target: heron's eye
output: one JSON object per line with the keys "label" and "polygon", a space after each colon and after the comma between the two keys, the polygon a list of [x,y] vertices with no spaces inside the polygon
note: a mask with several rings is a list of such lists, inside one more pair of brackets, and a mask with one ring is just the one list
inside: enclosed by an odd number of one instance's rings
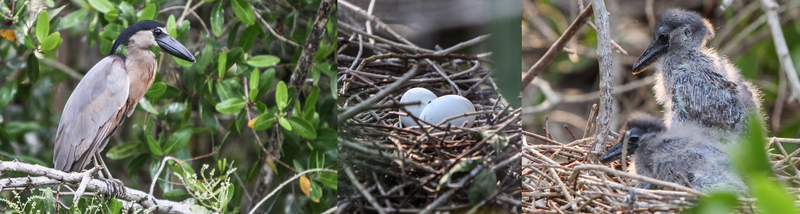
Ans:
{"label": "heron's eye", "polygon": [[157,29],[153,30],[153,35],[157,37],[158,37],[162,36],[163,32],[161,29]]}
{"label": "heron's eye", "polygon": [[664,34],[658,36],[658,41],[662,43],[667,43],[668,41],[668,35]]}
{"label": "heron's eye", "polygon": [[629,142],[633,143],[637,143],[639,141],[639,137],[637,136],[632,136],[629,138]]}

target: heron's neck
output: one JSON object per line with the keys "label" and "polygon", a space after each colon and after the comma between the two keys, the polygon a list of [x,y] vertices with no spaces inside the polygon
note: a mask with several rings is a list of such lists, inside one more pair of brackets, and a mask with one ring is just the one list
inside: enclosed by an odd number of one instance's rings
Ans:
{"label": "heron's neck", "polygon": [[157,67],[157,62],[155,58],[155,54],[149,49],[144,49],[130,48],[125,62],[125,66],[128,73],[128,77],[130,81],[129,100],[131,102],[137,102],[141,99],[152,84],[155,78],[155,74]]}

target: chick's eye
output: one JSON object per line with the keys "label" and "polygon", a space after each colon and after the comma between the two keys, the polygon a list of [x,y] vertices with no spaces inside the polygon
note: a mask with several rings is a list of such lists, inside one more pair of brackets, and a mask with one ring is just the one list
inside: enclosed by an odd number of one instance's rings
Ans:
{"label": "chick's eye", "polygon": [[639,137],[637,136],[632,136],[629,138],[629,142],[633,143],[637,143],[639,141]]}
{"label": "chick's eye", "polygon": [[668,36],[664,34],[658,36],[658,41],[662,43],[666,43],[668,40]]}
{"label": "chick's eye", "polygon": [[153,32],[154,36],[158,36],[157,37],[162,35],[164,33],[159,29],[155,29]]}

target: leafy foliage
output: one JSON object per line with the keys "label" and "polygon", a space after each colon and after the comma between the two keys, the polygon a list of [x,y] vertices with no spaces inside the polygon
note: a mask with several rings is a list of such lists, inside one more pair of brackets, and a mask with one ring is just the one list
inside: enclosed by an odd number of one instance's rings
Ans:
{"label": "leafy foliage", "polygon": [[[240,204],[255,204],[243,196],[246,192],[255,199],[263,198],[272,188],[256,181],[265,178],[267,173],[275,173],[273,180],[280,181],[303,169],[336,168],[335,110],[334,75],[336,42],[335,15],[331,15],[329,26],[310,70],[311,85],[287,85],[302,50],[297,44],[304,44],[320,1],[265,2],[253,0],[220,1],[212,0],[194,2],[187,7],[164,0],[142,1],[127,0],[47,1],[45,8],[34,8],[25,0],[13,0],[0,6],[0,20],[4,23],[0,45],[0,145],[4,160],[14,159],[51,166],[53,143],[61,109],[80,78],[103,56],[111,51],[113,42],[125,28],[141,20],[153,20],[166,24],[169,35],[181,42],[195,55],[197,62],[191,63],[164,54],[157,48],[153,48],[160,65],[154,81],[135,111],[116,132],[106,148],[106,162],[114,176],[123,180],[126,185],[144,189],[156,178],[156,196],[176,200],[201,195],[195,187],[177,185],[175,178],[188,178],[198,169],[203,176],[205,166],[225,159],[235,164],[225,165],[225,179],[238,176],[243,182],[230,182],[225,192],[224,206],[207,206],[212,210],[227,213],[251,209]],[[310,193],[283,191],[268,200],[279,202],[271,209],[281,213],[279,206],[301,207],[306,212],[322,212],[333,206],[336,184],[335,173],[313,173],[307,176]],[[289,204],[278,198],[310,198]],[[161,167],[167,157],[182,161],[167,160],[168,167]],[[90,50],[88,55],[75,50]],[[125,48],[115,50],[124,54]],[[281,182],[266,182],[275,185]]]}

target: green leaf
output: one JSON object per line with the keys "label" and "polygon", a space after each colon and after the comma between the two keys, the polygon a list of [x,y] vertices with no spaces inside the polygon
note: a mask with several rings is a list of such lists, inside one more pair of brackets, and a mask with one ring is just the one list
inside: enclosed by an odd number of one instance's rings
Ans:
{"label": "green leaf", "polygon": [[316,131],[312,125],[311,124],[311,123],[300,117],[296,116],[292,116],[288,118],[288,120],[292,127],[292,130],[297,133],[302,137],[307,139],[312,140],[316,139],[317,135]]}
{"label": "green leaf", "polygon": [[226,67],[224,68],[228,69],[232,67],[236,62],[240,60],[243,55],[243,50],[241,47],[237,47],[235,48],[230,50],[227,54],[227,60]]}
{"label": "green leaf", "polygon": [[62,42],[62,39],[60,38],[60,34],[59,32],[55,32],[46,37],[42,43],[41,48],[44,51],[49,51],[54,50],[58,48]]}
{"label": "green leaf", "polygon": [[312,201],[319,202],[319,200],[322,196],[322,188],[315,182],[310,182],[310,193],[309,197]]}
{"label": "green leaf", "polygon": [[224,20],[224,15],[223,2],[220,2],[216,4],[216,5],[213,9],[211,15],[211,24],[212,30],[215,36],[218,37],[220,36],[223,30]]}
{"label": "green leaf", "polygon": [[115,8],[113,4],[107,0],[88,0],[89,4],[98,11],[102,13],[106,13]]}
{"label": "green leaf", "polygon": [[38,123],[34,122],[24,122],[12,121],[7,124],[6,130],[9,135],[14,136],[18,136],[31,131],[36,131],[34,130],[40,129],[40,125]]}
{"label": "green leaf", "polygon": [[288,131],[292,131],[292,127],[288,120],[286,118],[280,117],[278,119],[279,123],[284,129]]}
{"label": "green leaf", "polygon": [[110,22],[116,20],[119,16],[121,12],[119,9],[113,9],[104,14],[104,18],[108,21]]}
{"label": "green leaf", "polygon": [[762,121],[757,114],[748,115],[748,121],[752,121],[747,128],[747,135],[741,139],[738,146],[734,147],[733,156],[731,157],[741,157],[742,159],[738,158],[734,158],[733,161],[742,172],[750,174],[772,174],[771,166],[768,161],[767,155],[764,150],[766,141],[766,136],[764,132]]}
{"label": "green leaf", "polygon": [[726,214],[731,212],[736,205],[737,207],[738,201],[737,197],[735,194],[724,192],[712,192],[709,196],[700,198],[696,205],[685,211],[682,213],[689,214]]}
{"label": "green leaf", "polygon": [[248,168],[246,176],[246,182],[250,182],[254,180],[258,175],[260,171],[259,169],[261,168],[262,164],[262,162],[260,161],[258,162],[253,164]]}
{"label": "green leaf", "polygon": [[[213,54],[213,45],[205,45],[205,46],[200,56],[197,61],[198,67],[203,68],[207,67],[211,62],[214,55]],[[206,69],[198,69],[199,72],[204,73]]]}
{"label": "green leaf", "polygon": [[[499,132],[491,137],[485,142],[490,145],[498,152],[502,151],[508,144],[509,140],[504,132]],[[487,130],[480,133],[483,138],[489,137],[495,131],[491,131]]]}
{"label": "green leaf", "polygon": [[235,22],[235,23],[233,26],[233,27],[229,33],[227,41],[227,47],[230,49],[232,49],[235,42],[235,39],[229,39],[232,38],[236,38],[239,33],[238,31],[240,26],[242,22]]}
{"label": "green leaf", "polygon": [[255,101],[259,100],[259,97],[257,97],[259,88],[258,89],[260,74],[258,69],[253,69],[253,70],[250,77],[249,83],[249,87],[250,91],[248,96],[249,96],[251,101],[255,102]]}
{"label": "green leaf", "polygon": [[199,104],[199,112],[202,120],[206,127],[207,127],[213,132],[211,133],[215,133],[217,132],[216,119],[213,110],[208,106],[204,104],[200,103]]}
{"label": "green leaf", "polygon": [[259,55],[251,58],[245,62],[249,65],[255,67],[266,67],[273,66],[279,63],[280,59],[276,56],[270,55]]}
{"label": "green leaf", "polygon": [[38,17],[35,31],[35,35],[40,43],[42,43],[45,38],[49,35],[50,27],[48,12],[46,10],[42,10]]}
{"label": "green leaf", "polygon": [[18,87],[18,82],[15,80],[10,80],[4,84],[0,90],[0,109],[2,109],[10,102],[12,98],[16,95]]}
{"label": "green leaf", "polygon": [[323,184],[323,186],[327,187],[334,190],[337,190],[338,186],[337,181],[337,175],[338,174],[334,173],[322,172],[319,177],[314,180],[318,181]]}
{"label": "green leaf", "polygon": [[123,206],[123,203],[120,201],[114,198],[110,198],[106,203],[107,211],[107,213],[112,214],[118,214],[121,210]]}
{"label": "green leaf", "polygon": [[138,21],[147,20],[153,20],[156,14],[156,4],[154,3],[149,3],[144,9],[139,17]]}
{"label": "green leaf", "polygon": [[172,154],[176,152],[185,146],[191,138],[193,131],[193,127],[187,126],[177,131],[170,135],[166,142],[164,146],[164,154]]}
{"label": "green leaf", "polygon": [[28,76],[31,83],[35,83],[38,79],[40,70],[40,67],[38,59],[35,55],[34,53],[30,53],[28,56],[26,68],[26,73]]}
{"label": "green leaf", "polygon": [[115,146],[108,151],[106,155],[109,158],[116,160],[122,159],[133,156],[139,154],[138,149],[140,142],[127,142],[129,143],[125,143]]}
{"label": "green leaf", "polygon": [[441,189],[441,188],[446,186],[450,181],[453,174],[460,172],[468,172],[475,168],[477,166],[481,164],[483,160],[481,159],[470,159],[466,160],[463,160],[458,163],[452,168],[443,176],[441,177],[439,181],[439,185],[437,186],[437,190]]}
{"label": "green leaf", "polygon": [[128,163],[126,167],[127,172],[130,174],[138,173],[139,171],[144,165],[149,158],[151,156],[148,154],[141,154]]}
{"label": "green leaf", "polygon": [[[784,186],[779,183],[765,174],[750,174],[750,184],[753,194],[756,199],[756,204],[759,209],[763,210],[763,213],[786,213],[784,214],[798,213],[798,209],[793,202],[794,198],[787,190]],[[764,152],[763,147],[762,147],[760,152]]]}
{"label": "green leaf", "polygon": [[143,98],[139,100],[138,106],[140,106],[146,111],[151,113],[155,115],[158,115],[158,112],[147,99]]}
{"label": "green leaf", "polygon": [[152,84],[150,88],[146,93],[145,95],[152,99],[157,99],[161,96],[163,95],[166,90],[167,86],[162,82],[156,82]]}
{"label": "green leaf", "polygon": [[231,0],[231,4],[235,14],[242,22],[243,23],[249,26],[250,25],[254,25],[255,21],[254,13],[250,4],[242,0]]}
{"label": "green leaf", "polygon": [[263,114],[259,115],[254,124],[253,125],[253,129],[258,130],[256,131],[261,131],[265,130],[269,128],[273,125],[275,120],[275,116],[273,112],[267,111],[266,110]]}
{"label": "green leaf", "polygon": [[277,86],[275,95],[276,97],[276,101],[277,105],[281,111],[289,105],[288,100],[288,95],[287,88],[285,82],[281,81],[280,81]]}
{"label": "green leaf", "polygon": [[155,156],[162,156],[163,154],[162,149],[158,141],[155,140],[153,136],[148,134],[146,137],[147,139],[147,146],[151,153]]}
{"label": "green leaf", "polygon": [[123,14],[123,19],[127,21],[131,21],[136,20],[136,13],[135,8],[129,3],[124,1],[120,2],[118,9],[119,8],[121,11],[122,16]]}
{"label": "green leaf", "polygon": [[235,129],[236,129],[238,133],[241,133],[242,128],[245,126],[245,120],[247,112],[247,110],[245,109],[241,109],[237,115],[233,125]]}
{"label": "green leaf", "polygon": [[274,68],[270,68],[263,72],[261,75],[259,83],[259,93],[257,97],[261,97],[268,92],[274,79],[275,75],[276,72]]}
{"label": "green leaf", "polygon": [[222,82],[217,82],[215,85],[216,91],[218,96],[222,101],[230,99],[235,97],[235,95],[229,85]]}
{"label": "green leaf", "polygon": [[163,99],[167,99],[174,98],[180,96],[182,92],[176,87],[171,85],[166,85],[166,89],[164,93],[161,97]]}
{"label": "green leaf", "polygon": [[311,92],[307,97],[303,107],[304,109],[304,111],[309,111],[309,109],[315,109],[317,102],[319,94],[319,87],[314,87]]}
{"label": "green leaf", "polygon": [[468,191],[468,198],[471,204],[474,204],[486,199],[493,194],[497,189],[497,181],[496,174],[489,168],[483,168],[473,179]]}
{"label": "green leaf", "polygon": [[170,36],[177,37],[177,26],[176,22],[175,17],[174,15],[170,15],[167,21],[166,27]]}
{"label": "green leaf", "polygon": [[181,189],[174,189],[167,192],[163,193],[163,197],[168,200],[177,201],[183,200],[189,197],[189,193],[185,190]]}
{"label": "green leaf", "polygon": [[221,113],[228,114],[233,114],[237,112],[242,109],[245,105],[246,101],[240,98],[232,98],[219,103],[215,106],[217,110]]}
{"label": "green leaf", "polygon": [[260,25],[255,24],[257,25],[251,25],[243,30],[239,38],[238,44],[237,45],[242,48],[244,52],[248,52],[253,46],[258,38],[258,37],[263,31],[260,26]]}
{"label": "green leaf", "polygon": [[218,61],[218,74],[219,78],[218,81],[222,80],[224,77],[225,73],[227,69],[226,64],[227,56],[227,52],[222,52],[219,54]]}
{"label": "green leaf", "polygon": [[192,62],[181,59],[176,57],[172,55],[170,55],[173,60],[177,64],[182,67],[190,67],[194,64]]}

